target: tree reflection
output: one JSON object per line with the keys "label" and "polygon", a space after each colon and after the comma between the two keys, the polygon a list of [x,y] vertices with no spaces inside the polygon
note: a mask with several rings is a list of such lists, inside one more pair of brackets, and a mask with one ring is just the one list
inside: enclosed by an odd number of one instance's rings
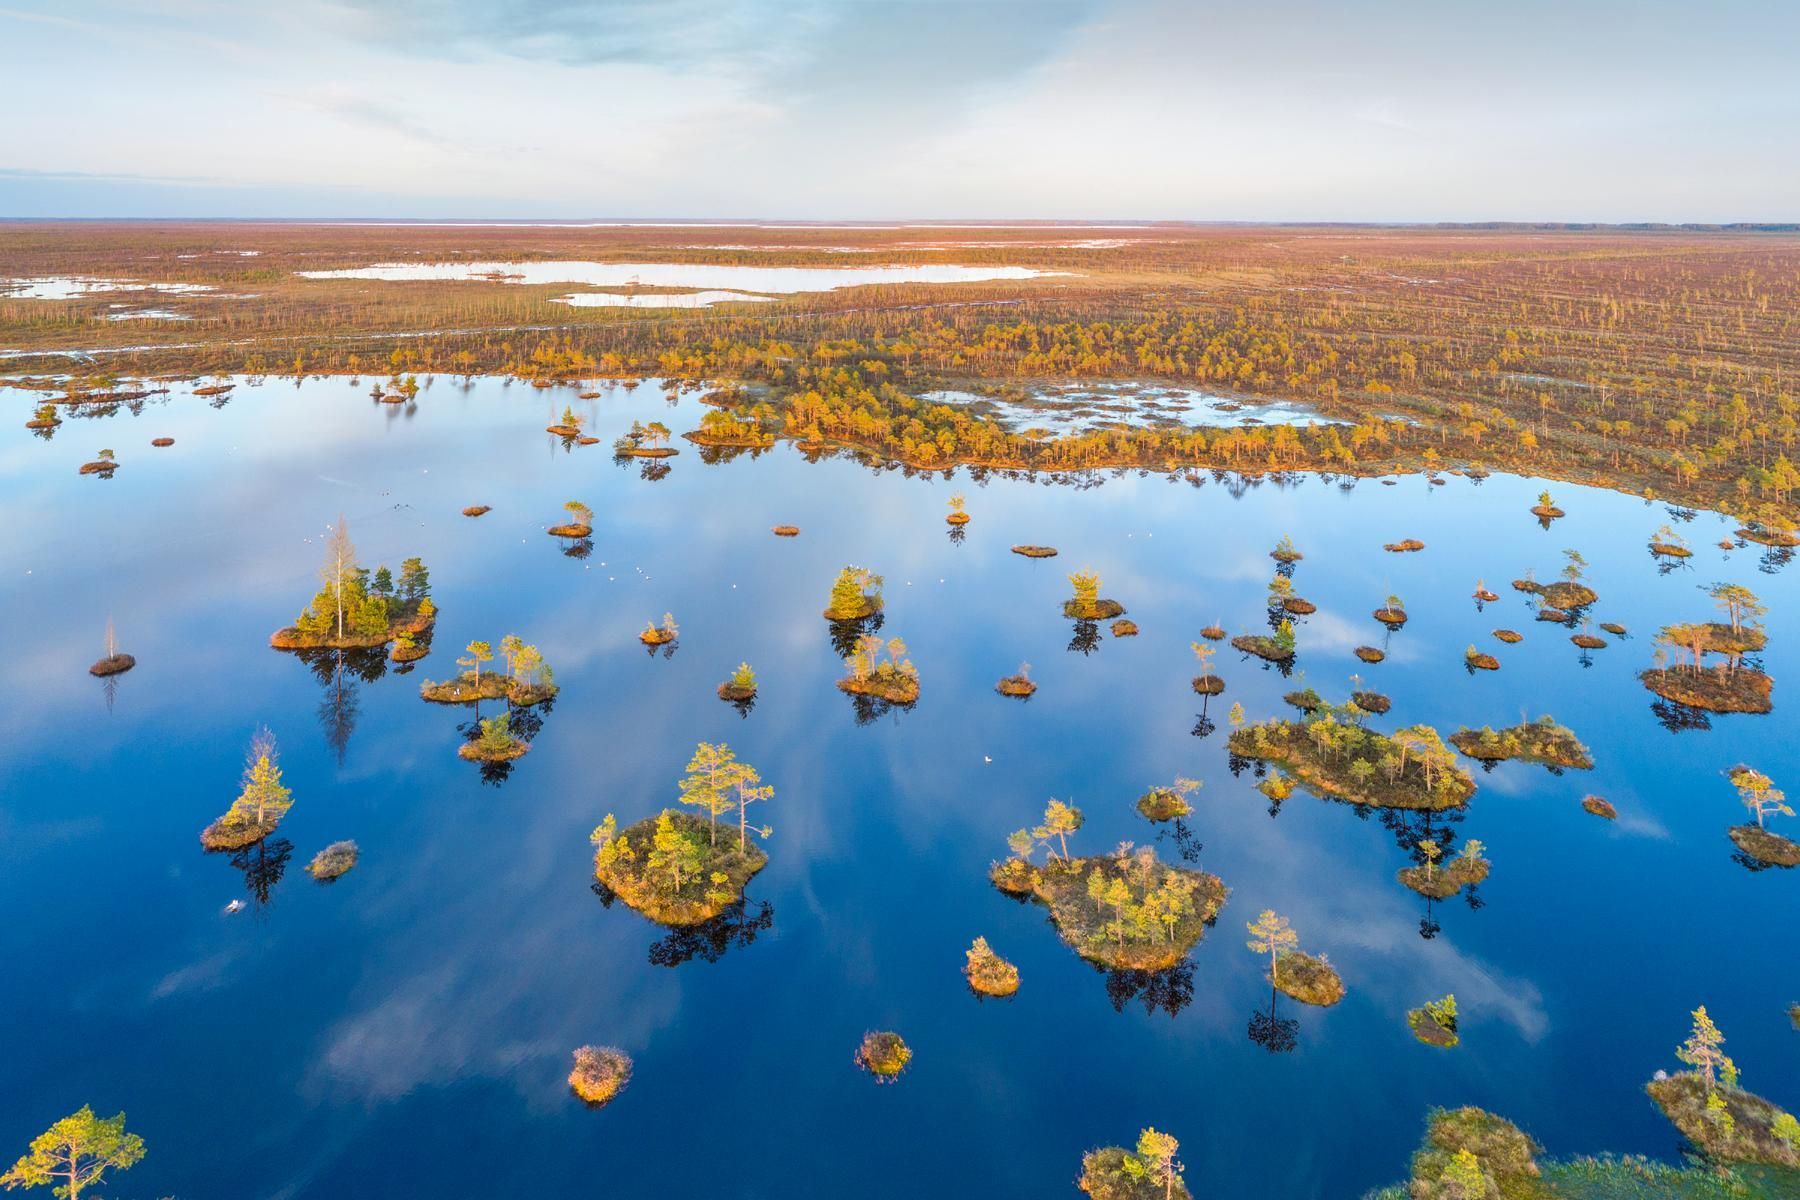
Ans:
{"label": "tree reflection", "polygon": [[1073,622],[1073,635],[1067,648],[1070,651],[1088,655],[1100,648],[1101,641],[1097,622],[1093,620],[1079,619]]}
{"label": "tree reflection", "polygon": [[733,947],[748,947],[763,932],[772,927],[773,907],[765,900],[750,908],[744,899],[739,899],[723,910],[718,916],[696,925],[674,928],[650,946],[648,955],[651,965],[675,967],[689,961],[716,962]]}
{"label": "tree reflection", "polygon": [[584,560],[590,557],[593,551],[593,543],[591,538],[584,537],[565,542],[561,552],[566,557],[578,560]]}
{"label": "tree reflection", "polygon": [[1703,710],[1673,701],[1659,698],[1651,703],[1651,711],[1661,725],[1670,732],[1676,734],[1686,731],[1708,731],[1712,727],[1710,715]]}
{"label": "tree reflection", "polygon": [[866,634],[875,634],[884,626],[885,613],[878,611],[869,617],[852,620],[830,620],[829,625],[831,643],[836,657],[841,661],[852,657],[858,648],[858,640]]}
{"label": "tree reflection", "polygon": [[1148,1014],[1164,1011],[1172,1018],[1193,1001],[1194,989],[1194,965],[1191,959],[1185,959],[1173,966],[1159,971],[1120,969],[1107,970],[1099,968],[1105,976],[1107,994],[1116,1012],[1121,1012],[1132,999],[1140,1000]]}
{"label": "tree reflection", "polygon": [[962,545],[966,539],[966,529],[960,525],[950,526],[947,532],[948,540],[954,545]]}
{"label": "tree reflection", "polygon": [[1172,840],[1182,861],[1192,864],[1198,861],[1204,845],[1196,836],[1183,818],[1176,817],[1168,828],[1160,830],[1157,837],[1157,841]]}
{"label": "tree reflection", "polygon": [[246,890],[259,910],[270,902],[274,888],[281,880],[293,851],[293,844],[286,838],[266,838],[232,853],[229,864],[243,873]]}
{"label": "tree reflection", "polygon": [[1292,1052],[1298,1045],[1299,1021],[1294,1018],[1283,1018],[1278,1016],[1278,992],[1272,984],[1268,1011],[1255,1010],[1249,1019],[1247,1031],[1250,1040],[1272,1054]]}

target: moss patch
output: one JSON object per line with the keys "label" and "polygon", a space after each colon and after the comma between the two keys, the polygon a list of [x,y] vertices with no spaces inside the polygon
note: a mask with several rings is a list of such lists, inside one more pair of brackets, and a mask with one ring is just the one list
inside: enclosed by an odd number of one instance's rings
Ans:
{"label": "moss patch", "polygon": [[483,672],[478,681],[473,672],[466,672],[454,680],[439,682],[425,681],[420,688],[421,698],[433,703],[456,704],[473,704],[479,701],[504,699],[516,707],[527,707],[545,702],[557,695],[558,687],[551,683],[528,684],[497,672]]}
{"label": "moss patch", "polygon": [[1137,636],[1140,630],[1136,623],[1128,619],[1120,619],[1112,623],[1109,630],[1114,637],[1122,637]]}
{"label": "moss patch", "polygon": [[574,1052],[574,1066],[568,1078],[569,1085],[574,1094],[590,1106],[596,1108],[603,1107],[617,1097],[629,1083],[633,1067],[632,1059],[622,1051],[612,1047],[583,1046]]}
{"label": "moss patch", "polygon": [[1616,820],[1617,814],[1615,806],[1605,799],[1599,796],[1590,794],[1582,799],[1581,806],[1585,812],[1609,820]]}
{"label": "moss patch", "polygon": [[1387,653],[1379,648],[1365,645],[1356,647],[1354,651],[1356,657],[1366,663],[1379,663],[1385,659]]}
{"label": "moss patch", "polygon": [[1020,976],[1016,967],[993,951],[984,937],[978,937],[967,952],[964,974],[971,989],[981,996],[1006,997],[1015,994],[1020,986]]}
{"label": "moss patch", "polygon": [[789,525],[777,525],[772,527],[771,532],[775,535],[781,537],[797,537],[801,532],[799,526]]}
{"label": "moss patch", "polygon": [[839,689],[849,694],[869,696],[897,705],[910,705],[916,703],[920,695],[920,685],[916,677],[899,673],[887,674],[872,674],[862,678],[850,677],[836,681]]}
{"label": "moss patch", "polygon": [[1357,691],[1352,694],[1352,700],[1360,708],[1372,714],[1384,714],[1390,711],[1392,706],[1390,698],[1383,694],[1371,691]]}
{"label": "moss patch", "polygon": [[91,665],[89,669],[91,675],[102,677],[114,675],[130,670],[135,666],[136,661],[133,655],[120,653],[103,658]]}
{"label": "moss patch", "polygon": [[1373,611],[1374,618],[1386,625],[1393,627],[1403,625],[1408,621],[1408,616],[1404,609],[1393,607],[1384,606]]}
{"label": "moss patch", "polygon": [[1425,544],[1422,540],[1408,538],[1401,541],[1384,544],[1384,550],[1397,553],[1416,552],[1421,551],[1425,548]]}
{"label": "moss patch", "polygon": [[1439,1048],[1450,1048],[1459,1044],[1459,1038],[1453,1018],[1448,1025],[1442,1024],[1426,1006],[1409,1010],[1407,1017],[1408,1026],[1417,1040],[1427,1045]]}
{"label": "moss patch", "polygon": [[1231,645],[1240,651],[1273,662],[1290,662],[1295,656],[1295,650],[1266,635],[1240,635],[1231,639]]}
{"label": "moss patch", "polygon": [[330,882],[349,872],[358,862],[359,850],[356,842],[345,840],[329,845],[315,855],[306,868],[315,879],[321,882]]}
{"label": "moss patch", "polygon": [[473,505],[463,508],[462,513],[465,517],[476,518],[484,515],[492,510],[490,505]]}
{"label": "moss patch", "polygon": [[1123,605],[1113,599],[1101,598],[1088,604],[1074,599],[1066,600],[1063,604],[1062,610],[1065,617],[1078,620],[1109,620],[1123,615],[1126,611]]}
{"label": "moss patch", "polygon": [[855,1063],[876,1078],[877,1082],[890,1082],[899,1076],[911,1061],[913,1054],[901,1036],[893,1031],[872,1031],[865,1034],[855,1054]]}
{"label": "moss patch", "polygon": [[996,685],[996,690],[1002,695],[1021,698],[1033,695],[1037,689],[1036,683],[1023,675],[1003,677]]}
{"label": "moss patch", "polygon": [[1274,987],[1295,1000],[1318,1006],[1331,1006],[1342,1000],[1346,990],[1341,978],[1334,968],[1322,957],[1316,957],[1297,950],[1290,950],[1277,955],[1272,982]]}
{"label": "moss patch", "polygon": [[1194,677],[1191,682],[1192,689],[1197,695],[1210,696],[1221,694],[1225,689],[1225,682],[1220,676],[1210,675]]}
{"label": "moss patch", "polygon": [[548,527],[546,531],[549,535],[562,538],[579,539],[584,539],[592,535],[592,525],[587,523],[571,522]]}
{"label": "moss patch", "polygon": [[1192,812],[1192,807],[1188,800],[1176,790],[1165,787],[1157,787],[1149,790],[1138,799],[1136,806],[1139,813],[1151,822],[1165,822],[1187,816]]}
{"label": "moss patch", "polygon": [[1746,824],[1733,827],[1727,832],[1732,841],[1745,854],[1759,861],[1773,866],[1792,867],[1800,866],[1800,844],[1753,824]]}
{"label": "moss patch", "polygon": [[1523,640],[1523,634],[1513,630],[1501,628],[1493,631],[1493,636],[1498,640],[1507,644],[1517,644]]}
{"label": "moss patch", "polygon": [[1011,547],[1013,553],[1030,558],[1048,558],[1057,556],[1058,551],[1055,547],[1038,545],[1022,544]]}

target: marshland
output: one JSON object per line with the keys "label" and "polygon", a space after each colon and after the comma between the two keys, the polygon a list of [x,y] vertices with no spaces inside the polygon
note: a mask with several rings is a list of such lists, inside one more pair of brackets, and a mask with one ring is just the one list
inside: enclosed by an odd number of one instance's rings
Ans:
{"label": "marshland", "polygon": [[[1668,429],[1573,433],[1575,388],[1542,407],[1501,378],[1543,364],[1529,353],[1479,383],[1485,409],[1364,463],[1234,443],[1037,447],[1037,472],[1007,469],[1019,432],[989,438],[990,466],[920,462],[955,419],[921,412],[848,439],[849,409],[971,339],[1024,375],[1084,370],[951,309],[885,377],[817,376],[818,403],[752,370],[724,371],[741,318],[719,307],[713,326],[623,325],[617,311],[550,305],[555,285],[478,278],[442,284],[293,276],[389,261],[398,233],[278,231],[261,257],[126,264],[104,230],[91,248],[11,231],[32,279],[70,273],[216,286],[156,295],[237,348],[106,355],[103,368],[46,357],[17,362],[0,491],[10,510],[0,604],[31,637],[0,663],[0,684],[31,697],[0,766],[1,890],[8,961],[61,965],[0,981],[10,1029],[0,1123],[37,1133],[39,1095],[89,1096],[148,1137],[157,1194],[352,1193],[394,1166],[383,1145],[397,1128],[441,1130],[434,1152],[406,1160],[408,1189],[587,1187],[597,1163],[621,1194],[655,1194],[668,1180],[646,1148],[673,1151],[698,1070],[732,1056],[708,1096],[756,1116],[711,1127],[695,1187],[780,1192],[800,1152],[821,1192],[1065,1195],[1084,1155],[1151,1121],[1181,1128],[1194,1195],[1356,1195],[1405,1175],[1433,1104],[1473,1103],[1519,1124],[1553,1160],[1606,1151],[1678,1163],[1683,1139],[1642,1090],[1698,1004],[1710,1006],[1756,1093],[1792,1110],[1799,972],[1767,947],[1800,911],[1800,872],[1744,854],[1734,827],[1800,837],[1800,819],[1741,801],[1729,771],[1747,763],[1779,789],[1800,779],[1784,712],[1800,668],[1791,549],[1756,538],[1780,479],[1740,492],[1715,460],[1665,476]],[[640,906],[596,877],[597,824],[711,838],[682,795],[696,744],[725,742],[771,786],[732,869]],[[1083,814],[1057,855],[1146,883],[1118,903],[1071,894],[1065,927],[988,880],[1055,795]],[[925,285],[988,303],[1055,286],[1034,322],[1120,301],[1102,249],[972,247],[956,261],[1071,274]],[[247,787],[245,749],[266,726],[293,806],[258,840],[208,855],[195,839]],[[1283,915],[1343,981],[1342,999],[1317,1006],[1278,992],[1241,932],[1265,910]],[[104,348],[103,293],[0,298],[6,345]],[[1476,603],[1470,581],[1561,580],[1577,550],[1587,618],[1635,631],[1584,655],[1528,588]],[[1658,241],[1636,282],[1685,266],[1720,282],[1786,254],[1779,242]],[[1613,271],[1604,237],[1561,233],[1556,254],[1484,266],[1517,303],[1545,280]],[[457,340],[347,343],[307,315],[327,297],[360,320],[495,328]],[[629,1087],[598,1113],[569,1096],[571,1053],[591,1045],[629,1055]],[[784,335],[900,333],[850,309],[858,287],[807,297],[808,317],[763,315]],[[321,571],[346,535],[365,629],[326,634]],[[1210,881],[1168,937],[1126,927],[1175,868]],[[875,1088],[848,1060],[869,1030],[899,1030],[912,1054],[892,1088]],[[1530,724],[1549,711],[1572,726],[1589,767],[1555,774],[1532,761]],[[1251,374],[1230,401],[1252,417],[1263,394],[1334,411],[1323,381]],[[1131,245],[1139,267],[1253,253],[1224,234]],[[975,937],[1028,983],[1003,1003],[979,1003],[964,972]],[[576,321],[598,339],[584,364],[499,326]],[[1707,711],[1671,698],[1741,685],[1766,678],[1770,712]],[[1455,1050],[1419,1045],[1407,1014],[1454,994]],[[682,437],[724,410],[759,433],[705,458]],[[1699,403],[1692,370],[1647,365],[1653,404]],[[751,267],[845,265],[822,250],[710,252]],[[904,1174],[870,1173],[859,1145],[930,1144]],[[1433,361],[1380,407],[1424,422]],[[136,666],[103,679],[89,673],[109,619]],[[1282,576],[1312,611],[1270,606],[1270,547],[1290,545]],[[531,748],[494,771],[460,761],[502,734]],[[469,262],[512,261],[515,234],[473,232]],[[687,259],[628,230],[615,257],[647,263]],[[646,655],[641,633],[678,613],[680,653]],[[217,1136],[218,1111],[259,1113],[255,1143]],[[1462,729],[1516,740],[1471,759],[1448,742]],[[102,484],[76,472],[103,445],[127,463]],[[1290,271],[1368,282],[1308,250]],[[1781,358],[1779,305],[1745,318]],[[316,887],[306,864],[350,854],[356,869]],[[1353,1122],[1374,1086],[1402,1119]],[[753,709],[717,701],[750,662]],[[1396,234],[1390,252],[1447,253],[1435,238]],[[403,574],[429,563],[429,623]],[[315,596],[307,637],[268,642]],[[1136,637],[1093,617],[1109,600],[1128,609]],[[1168,781],[1201,781],[1172,804],[1139,802]],[[176,339],[149,317],[129,324],[137,345]],[[1668,331],[1648,307],[1625,305],[1645,338]],[[1030,703],[995,693],[1029,663]],[[479,670],[448,707],[420,696]],[[1547,489],[1563,513],[1546,530],[1530,511]],[[1541,474],[1518,444],[1542,417]],[[1386,597],[1404,597],[1404,625],[1371,618]],[[1581,482],[1653,482],[1659,500]],[[572,416],[593,450],[545,432]],[[1286,721],[1280,758],[1252,731]],[[1475,841],[1494,870],[1454,868]],[[1645,554],[1677,532],[1690,556]],[[606,455],[619,441],[679,456]],[[170,1080],[205,1077],[205,1104]],[[23,428],[45,402],[60,424]],[[1502,669],[1467,670],[1470,646]],[[737,846],[735,808],[715,832]],[[575,518],[586,537],[545,536]]]}

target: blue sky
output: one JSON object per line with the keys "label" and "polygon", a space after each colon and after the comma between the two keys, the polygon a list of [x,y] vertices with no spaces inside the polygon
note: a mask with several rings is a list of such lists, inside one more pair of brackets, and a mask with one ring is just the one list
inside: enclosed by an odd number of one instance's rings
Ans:
{"label": "blue sky", "polygon": [[596,0],[0,0],[9,115],[0,124],[0,216],[997,218],[1261,220],[1793,220],[1800,214],[1800,5],[1792,0],[1513,0],[1336,0]]}

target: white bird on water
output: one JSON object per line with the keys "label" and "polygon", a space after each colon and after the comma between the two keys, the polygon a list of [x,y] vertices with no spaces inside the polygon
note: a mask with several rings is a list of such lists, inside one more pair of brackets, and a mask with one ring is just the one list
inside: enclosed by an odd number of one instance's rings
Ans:
{"label": "white bird on water", "polygon": [[241,911],[246,907],[245,902],[240,899],[234,899],[226,905],[224,911],[228,914],[234,914]]}
{"label": "white bird on water", "polygon": [[992,760],[991,756],[984,755],[984,763],[988,763],[991,764]]}

